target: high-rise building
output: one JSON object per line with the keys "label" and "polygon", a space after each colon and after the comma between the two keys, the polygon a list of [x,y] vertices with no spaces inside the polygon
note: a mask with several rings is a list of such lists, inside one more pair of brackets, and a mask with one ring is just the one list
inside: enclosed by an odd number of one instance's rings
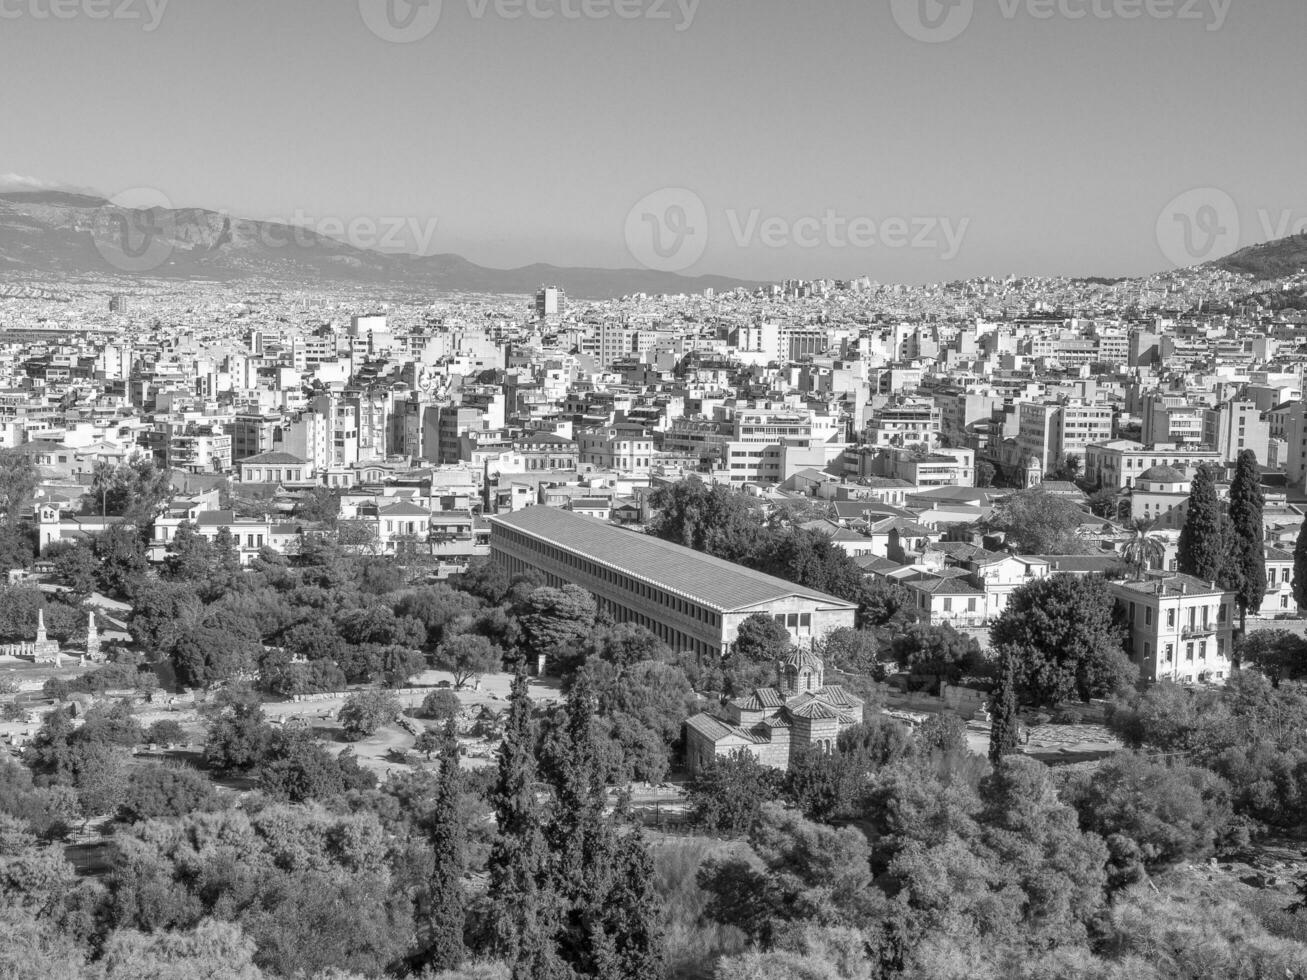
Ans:
{"label": "high-rise building", "polygon": [[539,319],[561,316],[565,311],[566,307],[566,299],[565,292],[558,286],[541,286],[536,295],[536,312]]}

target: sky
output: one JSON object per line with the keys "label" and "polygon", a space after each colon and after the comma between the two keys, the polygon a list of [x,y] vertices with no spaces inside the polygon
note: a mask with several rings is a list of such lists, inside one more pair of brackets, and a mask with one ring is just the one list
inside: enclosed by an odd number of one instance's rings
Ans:
{"label": "sky", "polygon": [[458,253],[482,265],[640,266],[758,280],[866,275],[878,281],[925,282],[988,275],[1133,275],[1155,272],[1307,227],[1307,76],[1301,69],[1307,5],[1299,0],[452,0],[131,0],[0,0],[0,176],[0,181],[82,187],[127,201],[133,194],[250,217],[285,219],[377,247]]}

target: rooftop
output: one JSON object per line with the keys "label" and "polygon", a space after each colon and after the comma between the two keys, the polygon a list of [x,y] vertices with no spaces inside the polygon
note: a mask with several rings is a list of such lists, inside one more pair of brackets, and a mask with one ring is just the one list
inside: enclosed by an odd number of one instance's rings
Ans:
{"label": "rooftop", "polygon": [[749,610],[768,602],[797,595],[835,608],[854,609],[854,604],[695,550],[555,508],[530,507],[518,512],[491,518],[492,528],[510,528],[549,544],[573,550],[605,566],[723,612]]}

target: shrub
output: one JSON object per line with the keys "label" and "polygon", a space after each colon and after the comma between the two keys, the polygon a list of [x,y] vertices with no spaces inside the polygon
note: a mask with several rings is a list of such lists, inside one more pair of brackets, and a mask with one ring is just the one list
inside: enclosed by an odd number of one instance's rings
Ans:
{"label": "shrub", "polygon": [[1059,710],[1053,717],[1052,720],[1054,724],[1063,725],[1079,725],[1084,723],[1084,715],[1080,710],[1073,708],[1067,708]]}
{"label": "shrub", "polygon": [[420,711],[422,717],[439,721],[445,721],[457,717],[461,709],[461,704],[457,695],[451,690],[446,688],[432,691],[424,699]]}
{"label": "shrub", "polygon": [[146,735],[146,741],[151,744],[166,746],[170,746],[184,743],[187,739],[185,731],[179,723],[170,719],[166,719],[155,722],[148,727]]}

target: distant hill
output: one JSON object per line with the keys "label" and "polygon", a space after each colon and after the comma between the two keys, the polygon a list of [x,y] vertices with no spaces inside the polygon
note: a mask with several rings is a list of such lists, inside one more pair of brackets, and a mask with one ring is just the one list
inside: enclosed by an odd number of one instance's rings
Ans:
{"label": "distant hill", "polygon": [[1242,249],[1224,258],[1215,261],[1209,264],[1230,272],[1251,274],[1261,279],[1276,279],[1297,274],[1307,269],[1307,235],[1296,235]]}
{"label": "distant hill", "polygon": [[[368,283],[434,291],[531,294],[542,284],[560,285],[573,298],[587,300],[608,299],[636,293],[671,294],[754,287],[758,284],[717,276],[692,277],[641,269],[565,268],[541,264],[506,270],[479,266],[456,254],[422,256],[357,248],[305,228],[239,218],[203,209],[157,209],[132,213],[95,196],[63,192],[0,192],[0,273],[34,273],[52,276],[125,276],[222,281],[257,278],[296,283]],[[147,226],[155,229],[147,238],[134,232]],[[129,248],[122,250],[124,228],[129,229]]]}

